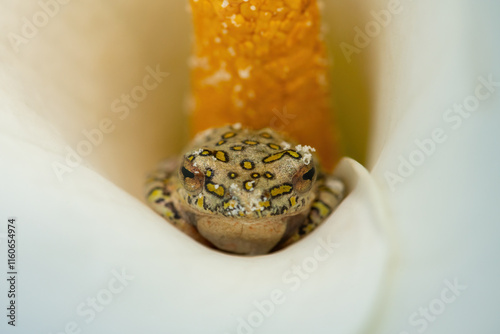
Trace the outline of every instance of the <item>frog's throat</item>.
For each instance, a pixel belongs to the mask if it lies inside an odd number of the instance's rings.
[[[298,215],[291,217],[281,217],[283,216],[255,219],[237,219],[212,215],[200,215],[195,222],[199,233],[218,248],[232,253],[250,255],[268,254],[276,245],[290,234],[290,228],[289,219],[296,217],[297,222],[304,220],[303,215]],[[297,224],[292,224],[294,228],[298,228]]]

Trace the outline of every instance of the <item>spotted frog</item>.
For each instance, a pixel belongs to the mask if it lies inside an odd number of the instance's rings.
[[[207,130],[197,136],[182,157],[167,160],[147,179],[147,200],[151,207],[179,229],[201,243],[227,252],[249,255],[265,254],[282,248],[302,238],[316,228],[330,214],[343,198],[344,187],[340,179],[321,173],[313,148],[296,144],[271,129],[251,130],[237,124]]]

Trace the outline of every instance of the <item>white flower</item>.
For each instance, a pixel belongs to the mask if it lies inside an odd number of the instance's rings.
[[[22,332],[57,332],[66,331],[100,333],[118,332],[247,333],[416,333],[496,332],[499,328],[493,311],[499,291],[493,269],[499,261],[498,195],[500,79],[499,5],[466,1],[418,2],[390,2],[381,6],[364,5],[368,17],[350,26],[359,27],[334,43],[341,57],[335,64],[349,70],[361,68],[359,64],[377,51],[379,55],[371,95],[375,101],[367,171],[351,159],[343,159],[335,173],[346,180],[350,194],[334,214],[308,238],[278,253],[260,257],[236,257],[204,249],[151,211],[142,201],[143,176],[158,161],[179,151],[186,140],[180,113],[189,71],[177,61],[189,57],[189,43],[183,33],[190,22],[182,2],[168,1],[145,7],[142,3],[96,4],[50,0],[0,5],[4,34],[0,47],[0,251],[5,262],[11,233],[7,229],[9,217],[15,217],[17,279],[16,312]],[[324,13],[332,31],[337,23],[329,3]],[[0,287],[5,293],[10,288],[4,279]],[[362,148],[349,153],[359,157]]]

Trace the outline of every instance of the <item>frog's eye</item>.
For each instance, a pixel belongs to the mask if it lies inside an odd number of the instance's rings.
[[[307,165],[299,169],[292,179],[293,183],[293,187],[297,192],[302,193],[307,191],[311,189],[312,185],[315,180],[316,176],[316,168],[312,165]]]
[[[198,168],[193,165],[193,163],[187,160],[184,160],[183,165],[180,167],[178,175],[184,188],[189,192],[196,193],[200,192],[202,190],[205,176]]]

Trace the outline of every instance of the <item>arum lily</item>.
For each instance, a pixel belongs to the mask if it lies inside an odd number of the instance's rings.
[[[143,176],[156,162],[170,154],[176,154],[187,138],[181,112],[189,74],[184,62],[189,53],[189,20],[182,1],[145,4],[131,2],[92,4],[51,0],[27,3],[6,2],[0,6],[5,37],[1,43],[0,106],[1,249],[7,280],[0,281],[6,316],[2,322],[2,332],[91,333],[123,332],[180,333],[418,333],[494,332],[499,327],[493,311],[500,293],[492,270],[498,260],[498,171],[498,150],[496,142],[499,120],[500,49],[494,33],[498,30],[498,5],[489,2],[453,1],[362,4],[356,11],[366,16],[341,36],[331,37],[340,68],[350,73],[371,59],[373,110],[366,168],[345,157],[334,172],[346,181],[349,195],[333,215],[310,236],[280,252],[260,257],[232,256],[207,249],[188,238],[151,211],[142,201]],[[333,31],[335,25],[340,5],[326,2],[325,19]],[[345,146],[350,156],[362,157],[364,148],[356,141]],[[337,105],[348,104],[341,97]]]

